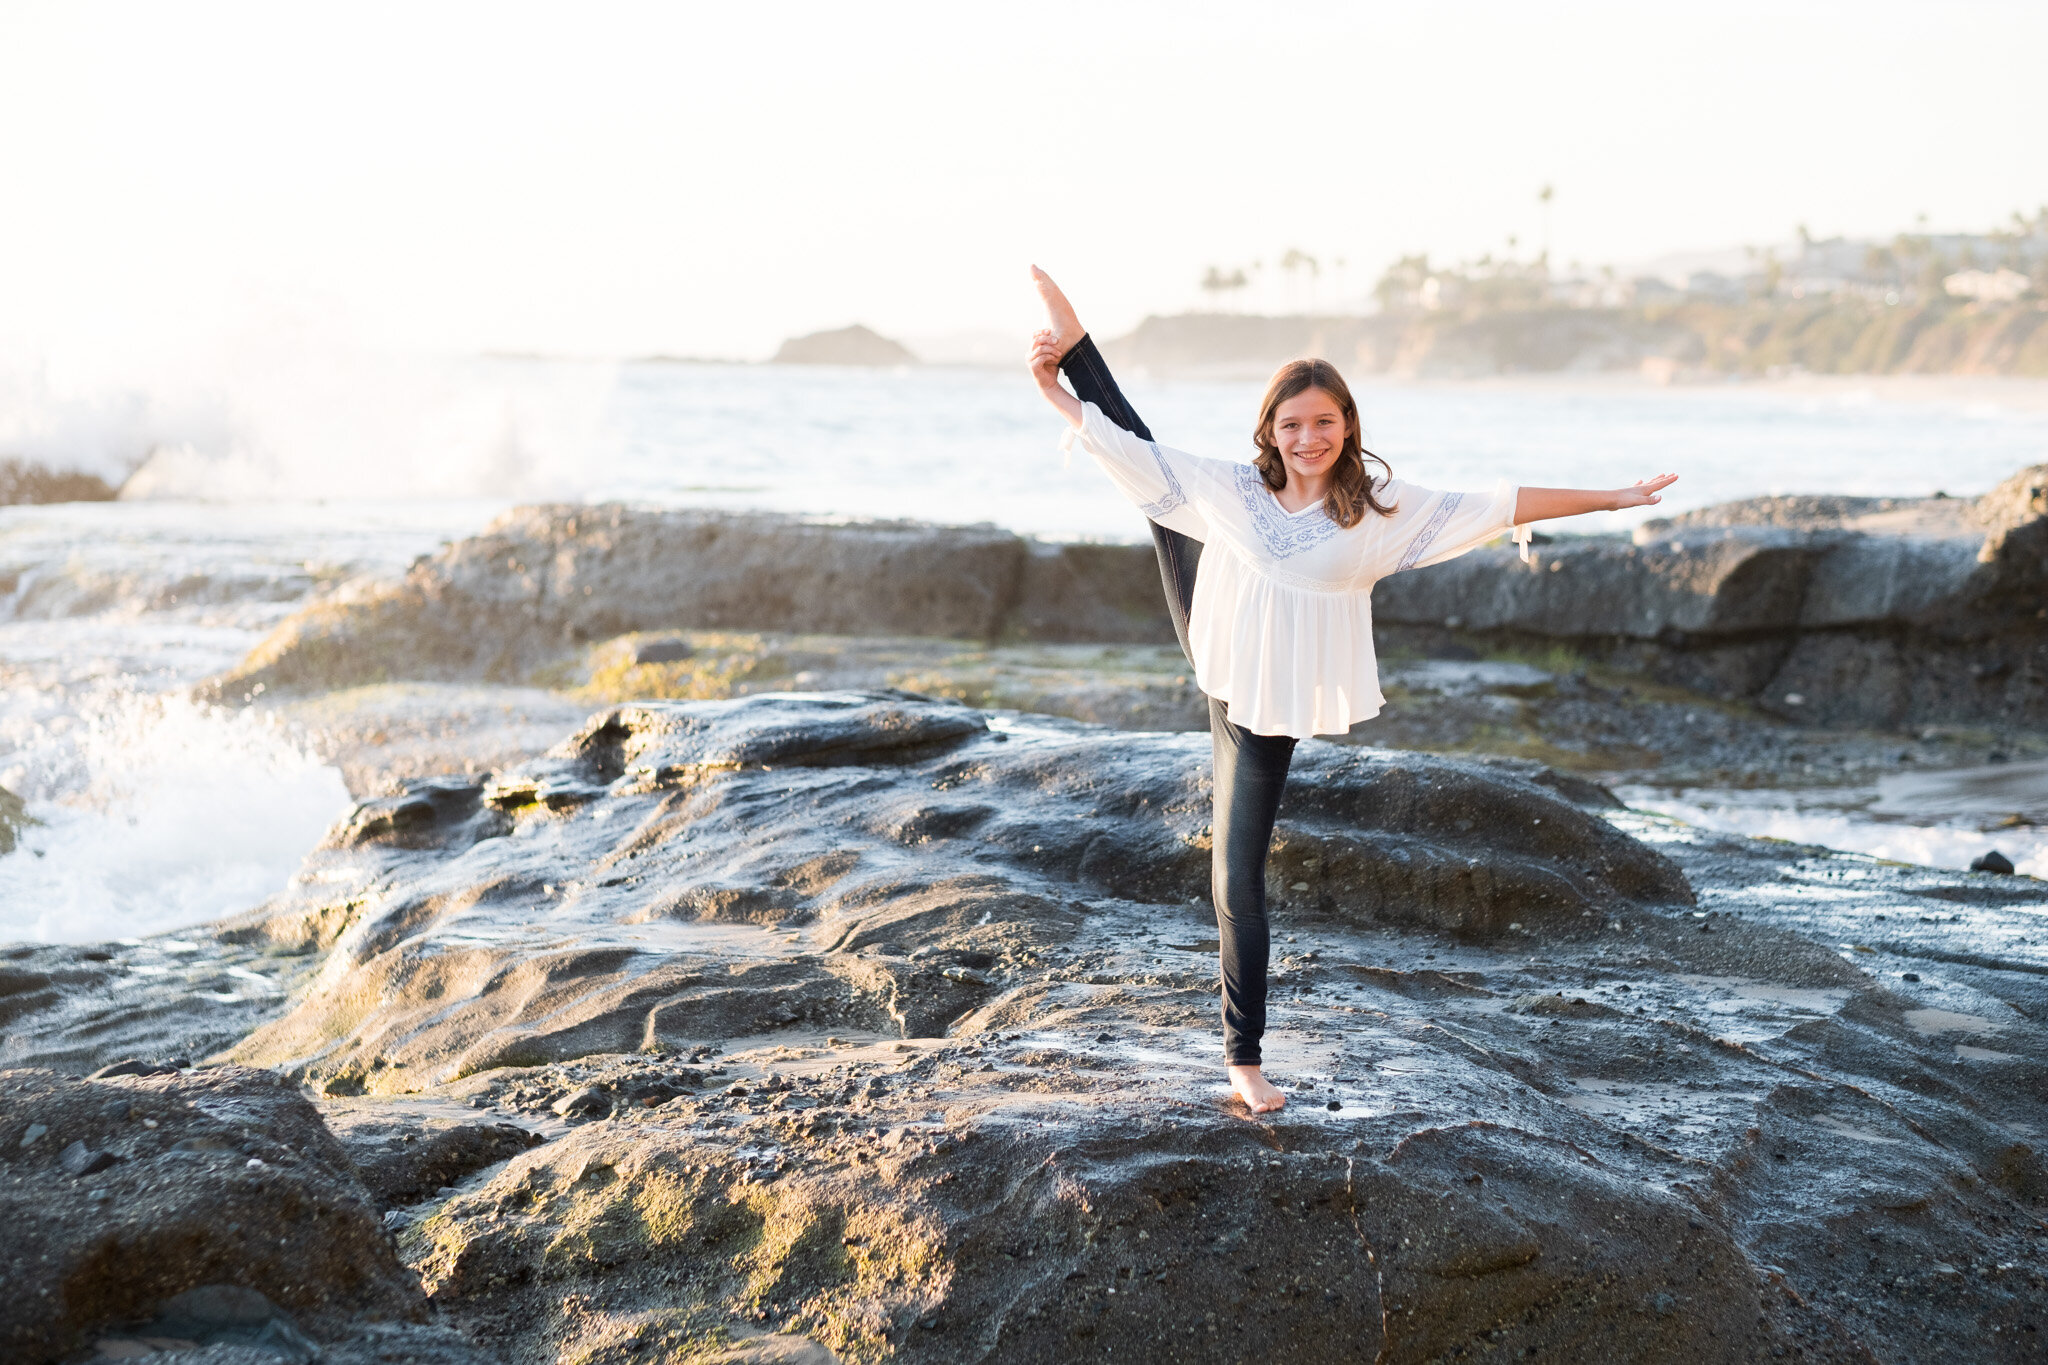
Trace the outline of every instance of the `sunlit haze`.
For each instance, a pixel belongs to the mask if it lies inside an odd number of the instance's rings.
[[[70,374],[317,331],[372,348],[761,357],[789,334],[860,321],[897,336],[1029,327],[1026,263],[1052,267],[1101,330],[1197,305],[1201,270],[1299,248],[1347,265],[1325,288],[1362,296],[1385,261],[1409,250],[1456,256],[1551,240],[1553,260],[1615,261],[1815,233],[1890,234],[1916,223],[1980,229],[2048,199],[2048,83],[2038,78],[2048,10],[2034,5],[1110,5],[8,5],[0,21],[0,347]],[[1548,228],[1535,196],[1556,186]]]

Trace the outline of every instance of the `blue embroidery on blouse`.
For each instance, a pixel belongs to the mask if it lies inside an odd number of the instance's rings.
[[[1139,511],[1149,519],[1156,520],[1187,504],[1189,500],[1177,478],[1156,442],[1147,441],[1166,486],[1165,494],[1155,502],[1141,505]]]
[[[1289,517],[1284,513],[1254,465],[1236,465],[1237,491],[1249,514],[1253,527],[1268,553],[1277,559],[1284,559],[1314,548],[1337,533],[1340,529],[1320,505],[1313,514]]]
[[[1445,494],[1437,508],[1403,553],[1394,572],[1408,570],[1418,562],[1437,538],[1462,501],[1465,494],[1454,492]]]

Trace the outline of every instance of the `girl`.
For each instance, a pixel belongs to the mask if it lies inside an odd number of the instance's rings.
[[[1068,420],[1065,448],[1080,444],[1150,520],[1170,614],[1209,705],[1214,753],[1212,893],[1219,929],[1226,1061],[1233,1087],[1253,1114],[1281,1110],[1286,1100],[1261,1073],[1269,949],[1264,874],[1276,815],[1295,743],[1316,734],[1341,734],[1381,710],[1370,610],[1370,590],[1381,576],[1450,559],[1512,528],[1526,555],[1529,522],[1656,503],[1677,475],[1663,474],[1618,491],[1518,488],[1501,480],[1490,493],[1441,492],[1395,479],[1385,461],[1363,450],[1357,406],[1336,368],[1323,360],[1292,361],[1276,372],[1259,407],[1252,464],[1198,457],[1158,445],[1125,400],[1064,295],[1043,271],[1032,269],[1052,326],[1036,334],[1029,367],[1042,393]]]

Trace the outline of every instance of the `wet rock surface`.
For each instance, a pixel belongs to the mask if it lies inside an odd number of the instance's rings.
[[[1269,871],[1275,933],[1267,1066],[1290,1105],[1256,1122],[1227,1094],[1217,1053],[1215,929],[1207,907],[1207,743],[869,692],[612,707],[544,757],[479,780],[435,780],[362,805],[263,912],[181,940],[246,958],[280,990],[252,1007],[231,1055],[310,1089],[328,1124],[315,1148],[423,1292],[434,1330],[488,1359],[1297,1359],[1882,1360],[2039,1358],[2048,1309],[2043,1018],[2048,1005],[2047,891],[2032,878],[1913,869],[1819,849],[1722,837],[1620,809],[1597,784],[1528,762],[1461,760],[1319,743],[1301,746]],[[52,979],[7,1046],[34,1061],[44,1028],[69,1069],[167,1060],[132,1043],[122,1013],[166,1009],[148,944],[119,946],[69,989]],[[0,1126],[0,1157],[41,1162],[21,1206],[141,1168],[143,1152],[49,1122],[31,1144]],[[369,1309],[345,1331],[248,1278],[307,1333],[367,1342]],[[71,1082],[33,1072],[49,1088],[174,1087],[188,1074]],[[74,1142],[123,1161],[80,1179],[61,1174]]]
[[[1563,537],[1548,541],[1526,565],[1511,550],[1483,550],[1425,571],[1389,578],[1375,589],[1375,618],[1400,640],[1425,644],[1432,633],[1566,643],[1656,679],[1727,699],[1750,699],[1776,715],[1823,725],[1893,726],[1930,722],[2019,724],[2039,729],[2048,719],[2048,464],[2023,470],[1976,499],[1766,498],[1713,507],[1641,526],[1631,538]]]
[[[0,1066],[42,1066],[80,1075],[132,1063],[144,1074],[220,1052],[287,1005],[287,987],[310,963],[280,950],[268,938],[255,945],[223,925],[134,942],[97,944],[0,946]]]
[[[478,786],[429,785],[359,807],[254,932],[284,950],[325,952],[326,962],[295,1008],[237,1045],[238,1058],[287,1065],[331,1093],[402,1090],[499,1067],[742,1036],[796,1023],[892,1028],[905,1036],[940,1036],[966,1016],[1031,986],[1031,970],[1072,947],[1091,919],[1159,906],[1200,924],[1209,866],[1205,740],[1019,721],[991,731],[981,712],[898,694],[825,694],[617,707],[544,758]],[[1299,757],[1274,856],[1283,901],[1310,915],[1361,926],[1424,926],[1479,941],[1579,922],[1635,903],[1691,903],[1676,867],[1539,781],[1541,770],[1311,745]]]

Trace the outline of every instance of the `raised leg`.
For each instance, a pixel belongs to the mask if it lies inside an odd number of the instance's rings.
[[[1188,627],[1201,548],[1199,541],[1149,520],[1165,598],[1178,640],[1189,663],[1193,662]],[[1113,423],[1147,440],[1153,439],[1150,431],[1122,393],[1090,336],[1083,333],[1062,360],[1061,369],[1078,398],[1095,404]]]

